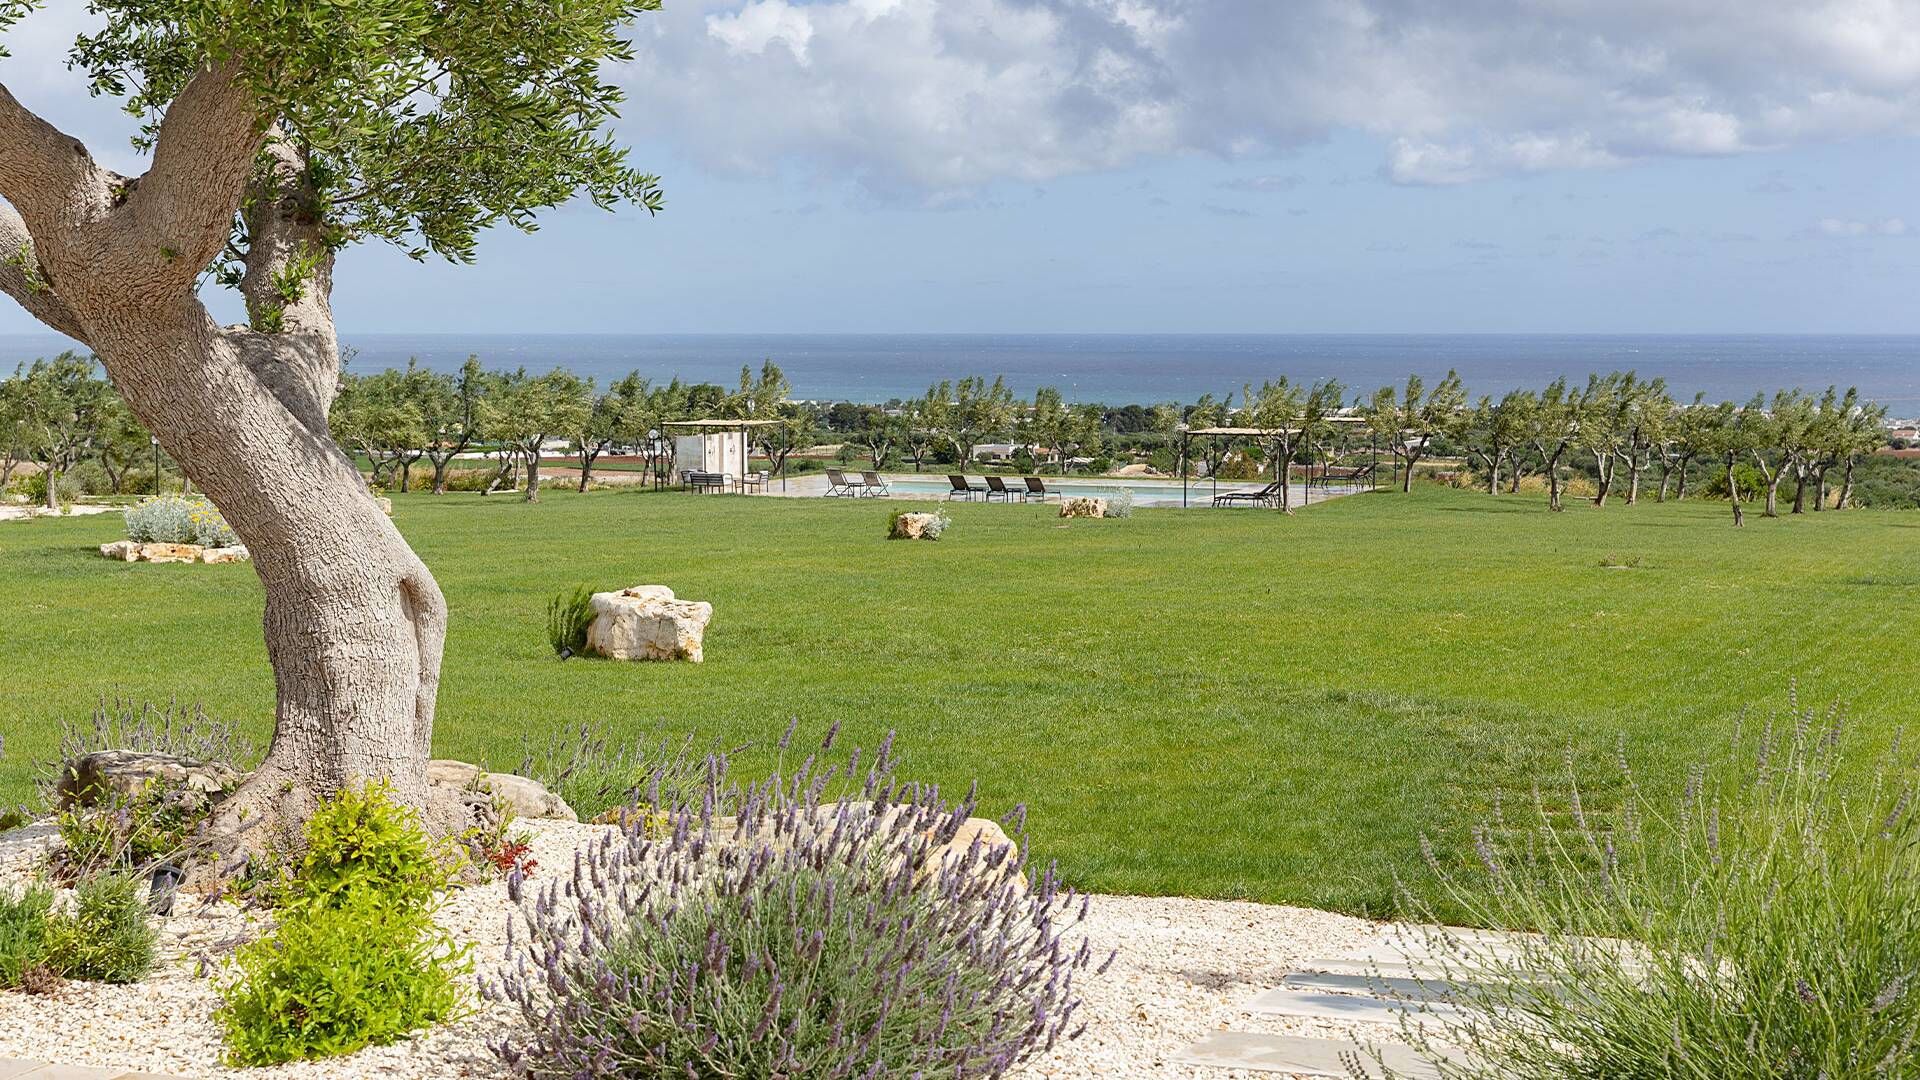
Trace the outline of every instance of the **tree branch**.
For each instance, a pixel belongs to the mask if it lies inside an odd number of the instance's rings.
[[[99,171],[86,147],[76,138],[66,135],[20,103],[4,85],[0,85],[0,195],[15,205],[23,217],[38,227],[49,227],[63,218],[74,193]]]
[[[167,267],[169,280],[188,287],[223,249],[265,133],[251,94],[238,82],[239,64],[229,61],[196,73],[168,108],[157,137],[152,168],[131,183],[123,210],[130,226],[118,244],[142,264],[155,259]]]
[[[39,261],[24,221],[18,212],[5,201],[0,201],[0,291],[15,299],[28,313],[55,330],[85,344],[89,342],[87,335],[75,314],[58,294]]]
[[[244,273],[239,285],[255,329],[333,333],[330,300],[334,254],[327,235],[321,195],[309,181],[306,153],[272,131],[264,149],[262,165],[252,175],[244,211],[248,244],[244,259]]]

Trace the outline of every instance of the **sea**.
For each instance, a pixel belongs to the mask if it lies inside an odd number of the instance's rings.
[[[969,375],[1002,376],[1018,395],[1051,385],[1072,401],[1121,404],[1193,400],[1205,392],[1219,396],[1284,374],[1294,381],[1337,379],[1359,393],[1418,374],[1430,381],[1456,369],[1474,395],[1542,385],[1559,375],[1582,381],[1588,373],[1620,369],[1665,378],[1677,397],[1744,400],[1759,391],[1856,387],[1898,417],[1920,416],[1920,335],[1268,334],[711,334],[692,335],[572,334],[342,334],[352,372],[404,366],[411,357],[437,370],[455,370],[471,354],[490,367],[544,370],[560,365],[604,382],[635,370],[650,378],[735,384],[744,365],[756,369],[769,358],[782,367],[797,398],[881,403],[922,394],[935,382]],[[53,335],[0,335],[0,363],[7,367],[72,345]]]

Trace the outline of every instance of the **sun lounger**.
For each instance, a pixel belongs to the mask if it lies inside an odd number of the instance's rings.
[[[865,495],[885,497],[889,495],[890,489],[886,481],[875,472],[869,471],[863,473]]]
[[[997,497],[1009,501],[1017,494],[1024,499],[1025,493],[1024,489],[1019,490],[1009,489],[1000,477],[990,475],[985,477],[987,488],[986,500],[990,502]]]
[[[1048,490],[1040,478],[1030,476],[1024,478],[1026,489],[1026,499],[1043,501],[1055,493]]]
[[[864,484],[848,481],[839,470],[827,469],[826,473],[828,485],[825,495],[831,497],[841,496],[854,497],[861,495]]]
[[[1213,505],[1217,507],[1229,505],[1239,502],[1248,502],[1258,505],[1278,505],[1281,481],[1276,481],[1256,491],[1243,490],[1219,494],[1213,498]]]
[[[971,485],[964,475],[949,474],[948,478],[952,487],[946,496],[949,501],[955,497],[970,500],[977,494],[985,494],[988,489]]]

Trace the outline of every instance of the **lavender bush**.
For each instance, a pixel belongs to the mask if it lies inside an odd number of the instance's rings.
[[[523,755],[516,774],[536,779],[563,799],[586,821],[609,811],[662,811],[677,807],[702,805],[710,798],[721,798],[727,790],[726,769],[730,756],[744,747],[725,752],[716,744],[701,745],[694,734],[679,736],[655,734],[616,743],[596,725],[584,724],[579,728],[553,735],[542,745],[523,739]]]
[[[514,874],[508,884],[522,910],[504,977],[486,993],[517,1008],[531,1034],[495,1047],[518,1077],[631,1077],[994,1078],[1030,1055],[1078,1034],[1075,976],[1090,965],[1090,946],[1074,930],[1086,911],[1048,869],[1029,884],[1022,849],[973,844],[944,854],[973,808],[972,796],[950,806],[934,788],[898,782],[885,746],[859,782],[858,760],[833,768],[811,757],[792,774],[740,790],[738,817],[719,817],[713,799],[674,810],[670,836],[639,827],[607,837],[577,857],[572,874],[534,893]]]
[[[86,724],[77,724],[61,719],[58,746],[59,764],[102,750],[126,750],[167,754],[195,761],[219,761],[244,771],[256,763],[260,754],[251,739],[233,723],[211,716],[201,704],[184,705],[175,700],[164,707],[116,695],[102,698]],[[57,782],[58,774],[43,774],[43,782]]]
[[[1794,704],[1757,734],[1737,735],[1729,762],[1692,771],[1677,802],[1665,805],[1642,792],[1622,759],[1628,797],[1617,812],[1602,815],[1582,806],[1577,787],[1566,807],[1537,800],[1530,821],[1496,823],[1478,835],[1479,873],[1457,874],[1433,864],[1454,899],[1485,925],[1536,928],[1539,932],[1494,945],[1466,935],[1442,935],[1459,975],[1450,991],[1472,1019],[1409,1031],[1449,1077],[1524,1080],[1592,1077],[1691,1080],[1852,1080],[1920,1077],[1920,824],[1913,811],[1915,761],[1896,746],[1876,765],[1846,751],[1839,711],[1820,714]]]

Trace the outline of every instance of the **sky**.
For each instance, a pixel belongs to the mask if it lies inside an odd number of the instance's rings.
[[[343,333],[1389,332],[1920,333],[1920,201],[1920,2],[1890,0],[668,0],[632,27],[637,57],[615,75],[629,95],[618,129],[636,164],[663,178],[665,213],[569,206],[546,214],[537,234],[490,233],[474,267],[418,263],[378,246],[349,251],[336,274],[335,312]],[[125,173],[145,169],[126,141],[128,122],[64,66],[66,44],[90,22],[79,0],[55,0],[12,30],[0,82]],[[41,329],[16,306],[0,303],[0,334]]]

